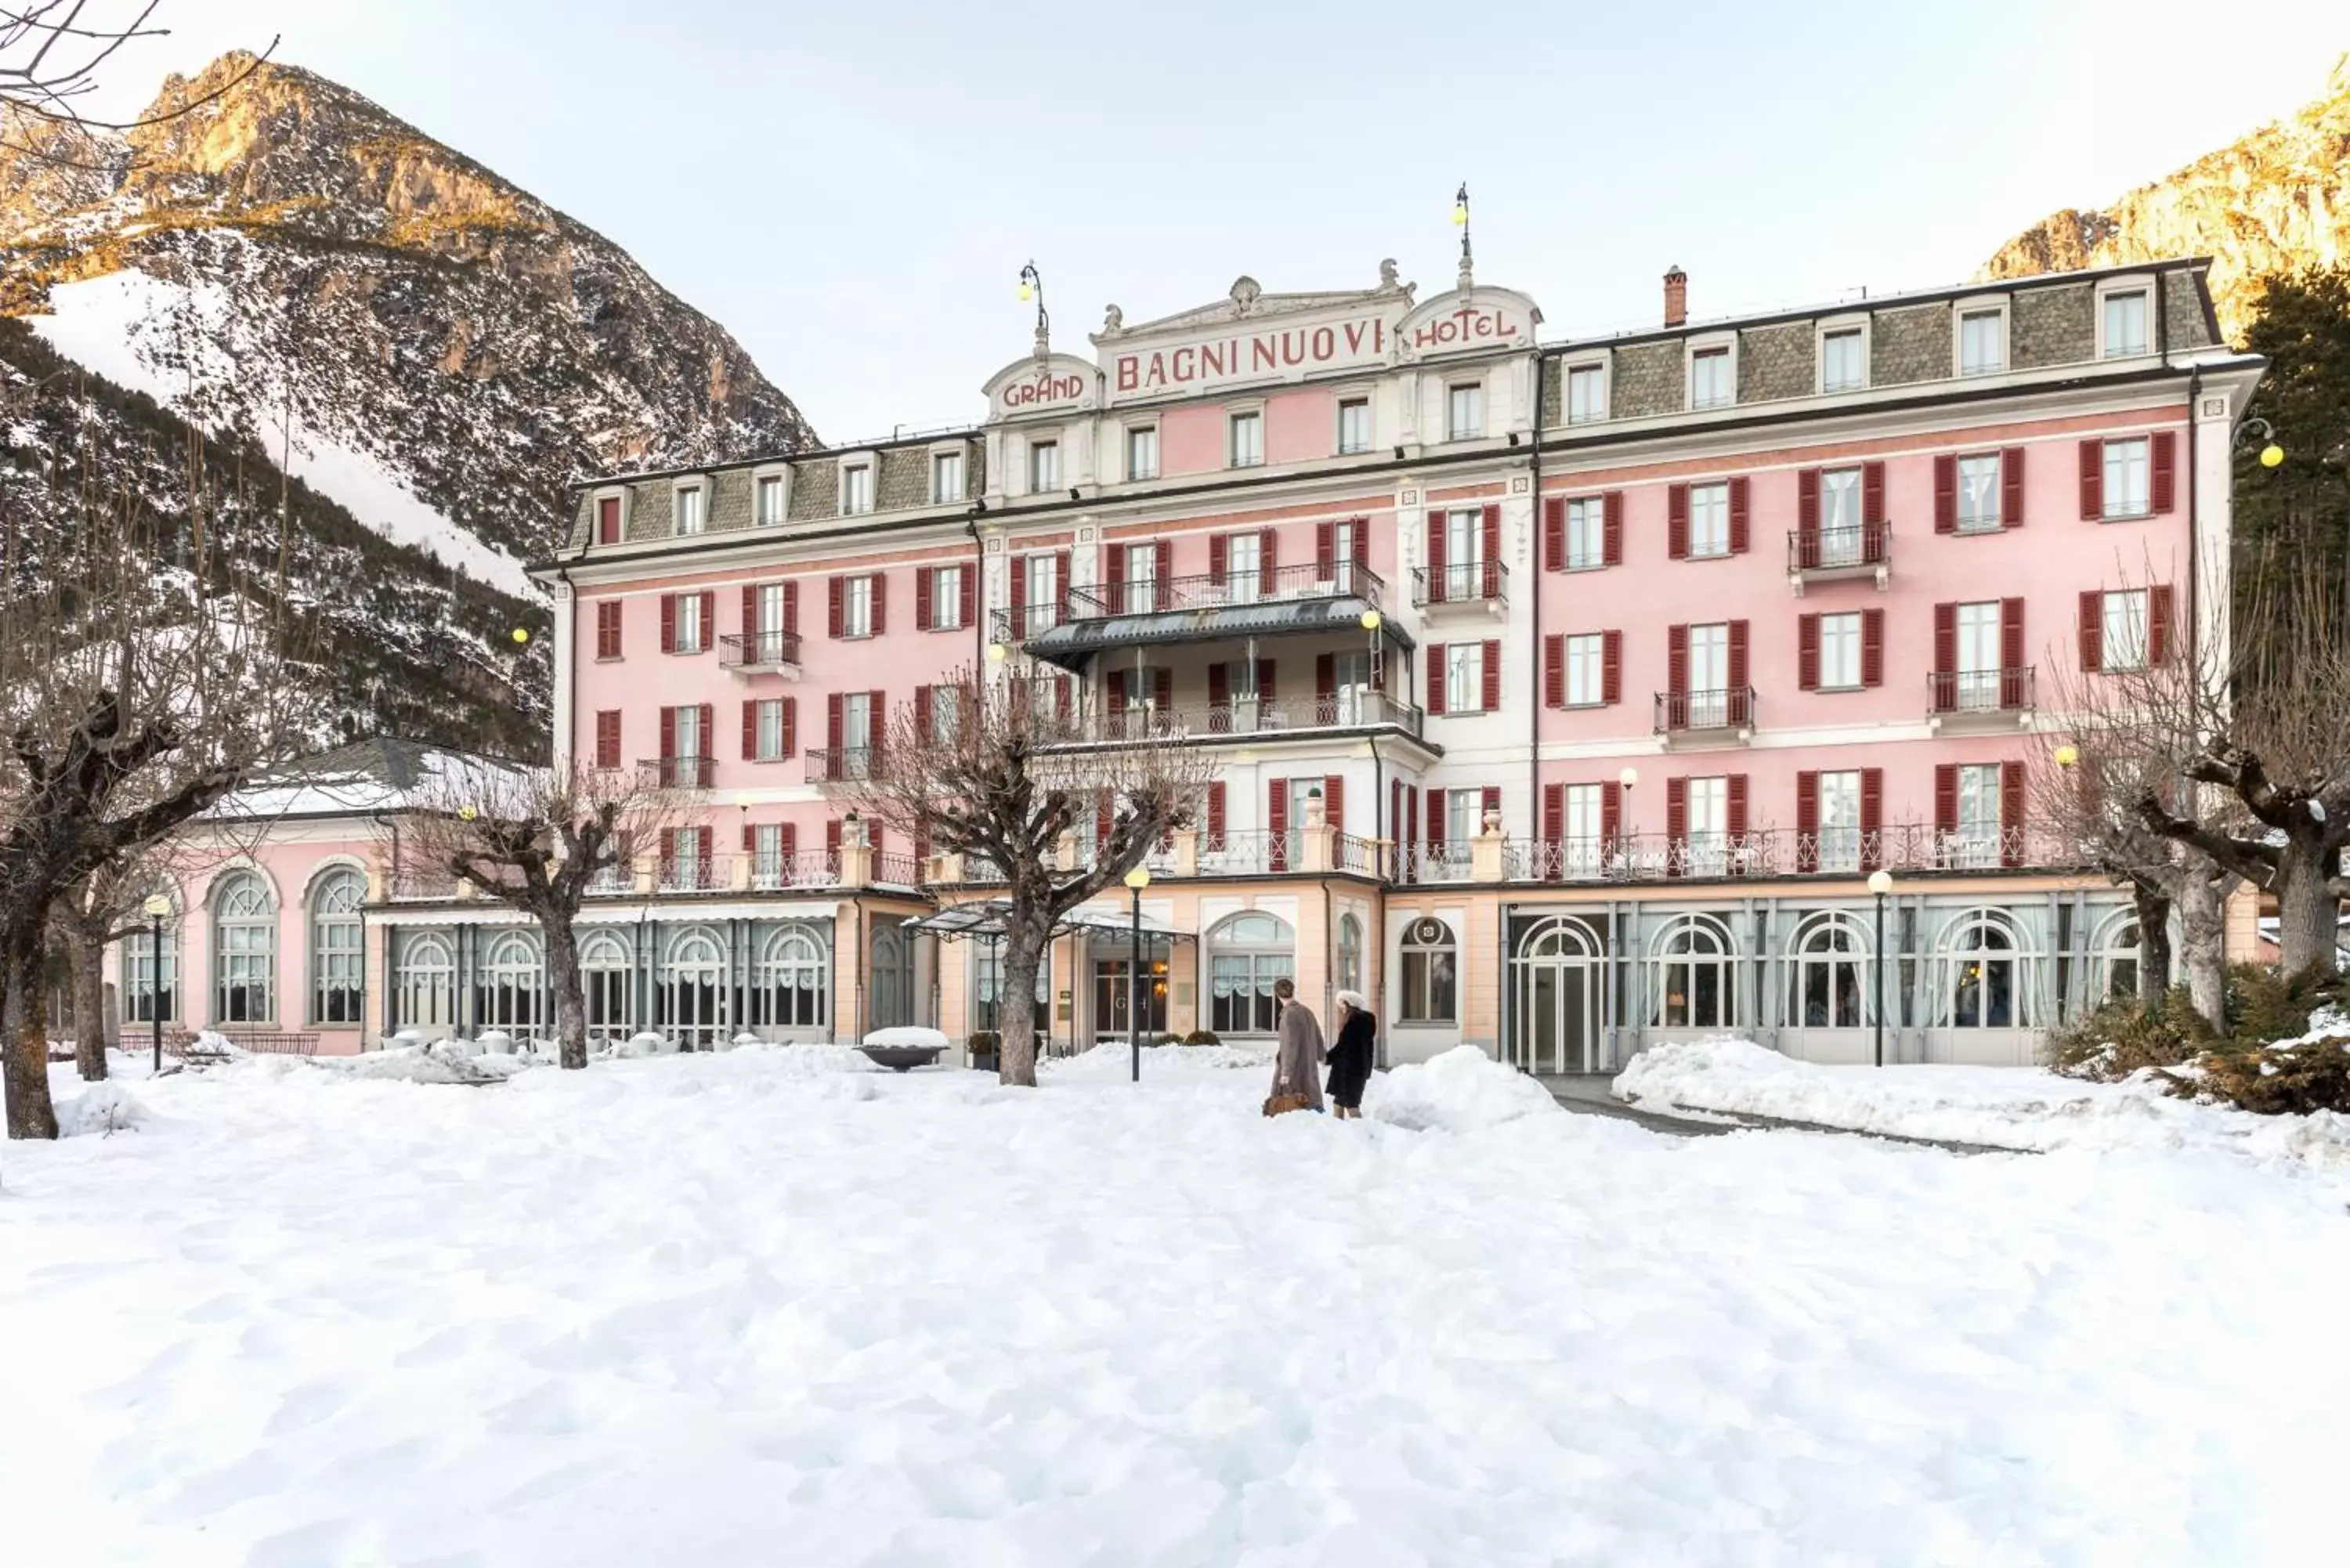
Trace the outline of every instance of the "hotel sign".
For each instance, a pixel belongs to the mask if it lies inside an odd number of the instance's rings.
[[[1016,362],[990,380],[986,389],[993,419],[1090,407],[1095,401],[1098,372],[1091,364],[1070,356],[1055,354],[1040,362],[1033,357]]]
[[[1384,316],[1367,316],[1338,323],[1229,333],[1206,341],[1120,352],[1110,361],[1111,383],[1115,394],[1142,394],[1193,389],[1230,380],[1284,378],[1384,360],[1394,337]]]

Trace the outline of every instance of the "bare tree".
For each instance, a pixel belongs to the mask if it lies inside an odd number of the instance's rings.
[[[68,888],[52,904],[49,925],[52,940],[65,951],[70,978],[78,1076],[87,1082],[109,1077],[106,1029],[108,1014],[103,975],[104,950],[112,942],[136,929],[127,925],[150,885],[146,868],[140,861],[126,860],[103,865]]]
[[[968,667],[896,710],[876,747],[833,758],[834,789],[869,818],[939,853],[992,865],[1005,882],[1010,905],[1001,950],[1003,1023],[998,1074],[1006,1085],[1035,1085],[1034,993],[1037,971],[1052,932],[1067,913],[1123,877],[1164,836],[1192,822],[1211,769],[1202,752],[1157,716],[1101,725],[1076,717],[1061,683],[1022,678],[985,685]],[[1060,868],[1061,836],[1107,807],[1110,824],[1090,857],[1072,869]]]
[[[483,895],[533,918],[544,938],[561,1066],[577,1070],[587,1065],[587,1017],[576,923],[587,894],[600,877],[628,872],[636,845],[653,843],[680,815],[679,799],[655,781],[624,770],[529,768],[486,763],[442,774],[418,793],[413,814],[402,819],[401,850],[418,867],[470,882]]]
[[[0,5],[0,118],[11,133],[0,133],[0,150],[74,167],[99,167],[105,154],[98,138],[174,120],[227,94],[259,67],[280,41],[274,36],[267,47],[205,93],[150,117],[124,120],[88,114],[85,104],[100,88],[116,54],[133,42],[167,36],[170,30],[154,23],[162,0],[22,0]],[[35,128],[64,133],[35,136]]]

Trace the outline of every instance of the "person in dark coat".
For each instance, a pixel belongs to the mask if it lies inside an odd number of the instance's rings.
[[[1343,990],[1336,994],[1338,1030],[1328,1050],[1329,1073],[1327,1087],[1337,1117],[1359,1119],[1361,1099],[1374,1064],[1376,1049],[1376,1023],[1361,993]]]

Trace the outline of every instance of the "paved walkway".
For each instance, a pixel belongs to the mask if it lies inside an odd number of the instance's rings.
[[[1539,1080],[1568,1111],[1626,1120],[1671,1137],[1715,1136],[1740,1130],[1801,1131],[1932,1147],[1960,1154],[2039,1152],[1957,1141],[1910,1137],[1743,1113],[1679,1110],[1627,1104],[1613,1096],[1610,1075],[1544,1075]]]

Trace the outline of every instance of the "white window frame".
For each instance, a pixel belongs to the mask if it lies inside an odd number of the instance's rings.
[[[1603,422],[1609,418],[1612,406],[1612,387],[1609,358],[1604,357],[1563,362],[1561,371],[1561,422],[1569,425]],[[1598,412],[1581,418],[1575,417],[1574,398],[1575,378],[1579,374],[1596,374],[1599,379]]]
[[[1983,534],[2000,531],[2006,523],[2002,511],[2005,461],[2000,452],[1962,453],[1956,455],[1956,500],[1955,532],[1962,535]],[[1991,482],[1987,488],[1988,518],[1979,514],[1970,518],[1967,507],[1970,492],[1967,474],[1970,465],[1990,464]]]
[[[1030,494],[1055,493],[1062,489],[1061,442],[1056,430],[1052,435],[1032,435],[1025,442],[1024,457],[1024,472]],[[1051,475],[1048,482],[1040,471],[1039,458],[1045,452],[1050,452]]]
[[[759,699],[754,714],[754,762],[773,762],[784,760],[783,739],[783,698]]]
[[[932,505],[962,504],[969,497],[970,454],[962,442],[932,445],[929,450],[930,472],[930,496]],[[940,482],[941,463],[949,460],[953,461],[956,483],[952,494],[946,494]]]
[[[633,487],[626,485],[603,486],[591,493],[588,523],[589,548],[600,546],[600,516],[602,502],[616,498],[619,502],[619,536],[612,548],[629,544],[633,508]]]
[[[1472,639],[1451,643],[1446,646],[1446,713],[1451,714],[1472,714],[1485,711],[1483,701],[1484,670],[1482,640]]]
[[[1819,623],[1818,688],[1824,691],[1848,691],[1860,689],[1863,684],[1863,639],[1865,635],[1865,618],[1862,611],[1846,611],[1821,615]],[[1832,670],[1830,657],[1832,622],[1836,629],[1835,641],[1839,648],[1838,667]]]
[[[1266,462],[1265,406],[1261,402],[1229,405],[1225,407],[1227,469],[1262,468]],[[1251,422],[1254,434],[1254,452],[1250,461],[1243,462],[1238,439],[1243,421]]]
[[[1598,707],[1605,703],[1605,656],[1606,636],[1603,632],[1571,634],[1565,638],[1563,650],[1565,705],[1569,708]]]
[[[1737,404],[1738,364],[1738,341],[1735,332],[1696,336],[1684,339],[1684,411],[1710,411],[1735,408]],[[1696,400],[1695,368],[1700,357],[1718,350],[1724,352],[1727,397],[1721,401],[1700,404]]]
[[[700,591],[688,591],[672,595],[676,606],[672,612],[672,653],[679,655],[698,655],[709,650],[713,639],[711,627],[703,624],[702,616],[703,599]],[[692,635],[687,636],[690,624]]]
[[[843,454],[837,462],[837,502],[839,514],[845,516],[867,515],[874,512],[878,505],[878,455],[871,452]],[[865,476],[863,505],[853,505],[851,474],[860,470]]]
[[[1374,400],[1368,389],[1343,389],[1336,394],[1335,400],[1334,450],[1338,456],[1365,455],[1376,450],[1378,442]],[[1357,406],[1363,410],[1363,440],[1359,445],[1347,445],[1346,431],[1347,410]]]
[[[1565,503],[1565,569],[1570,571],[1596,570],[1606,566],[1606,504],[1604,495],[1569,497]],[[1586,549],[1577,550],[1579,527]]]
[[[1688,559],[1725,559],[1731,554],[1731,483],[1726,479],[1704,483],[1690,483],[1688,492]],[[1720,528],[1718,547],[1700,550],[1698,528],[1699,497],[1701,492],[1711,494],[1718,493],[1720,501],[1719,518]]]
[[[1862,794],[1866,785],[1862,769],[1844,768],[1820,771],[1816,782],[1814,863],[1821,871],[1852,873],[1859,871],[1863,859]]]
[[[1130,482],[1152,481],[1160,477],[1161,468],[1159,422],[1154,420],[1121,426],[1122,462],[1125,480]],[[1148,470],[1139,470],[1134,461],[1137,438],[1148,438],[1150,461]]]
[[[1990,296],[1972,296],[1955,302],[1952,322],[1952,368],[1959,378],[2002,375],[2012,369],[2012,348],[2009,296],[2001,295]],[[2000,361],[1996,369],[1971,370],[1965,369],[1965,323],[1970,317],[1996,316]]]
[[[872,637],[872,590],[874,576],[870,574],[853,574],[846,576],[843,584],[841,633],[843,639]]]
[[[2110,589],[2101,592],[2099,601],[2099,668],[2104,672],[2126,672],[2144,670],[2147,661],[2150,639],[2150,591],[2144,587],[2134,589]]]
[[[1814,348],[1815,392],[1824,395],[1846,395],[1867,390],[1871,387],[1872,317],[1866,313],[1825,317],[1816,322]],[[1829,337],[1857,332],[1859,342],[1859,380],[1856,386],[1829,387],[1826,378],[1826,349]]]
[[[973,569],[969,562],[955,562],[925,568],[932,574],[931,581],[931,630],[956,630],[965,628],[962,617],[962,573]],[[954,573],[951,580],[946,576]]]
[[[2142,433],[2135,436],[2107,438],[2100,443],[2101,521],[2120,521],[2144,518],[2152,515],[2151,493],[2153,436]],[[2115,449],[2131,446],[2139,448],[2138,472],[2142,482],[2134,506],[2116,504],[2126,487],[2115,484]]]
[[[2136,274],[2099,280],[2095,292],[2095,358],[2102,360],[2151,357],[2158,351],[2158,278],[2150,275]],[[2112,297],[2134,294],[2144,296],[2146,342],[2136,353],[2116,355],[2110,350],[2106,327],[2107,303]]]
[[[1462,380],[1447,379],[1443,383],[1443,426],[1446,441],[1482,440],[1487,432],[1488,389],[1482,378]],[[1471,395],[1473,403],[1474,429],[1459,429],[1454,416],[1455,399],[1463,394]]]
[[[792,472],[788,464],[771,464],[756,467],[751,471],[754,526],[778,526],[789,520],[792,499]],[[766,493],[763,487],[771,482],[777,485],[777,514],[773,519],[764,517],[760,511],[761,497]]]
[[[1153,541],[1146,539],[1128,545],[1124,556],[1125,575],[1122,582],[1113,586],[1127,614],[1156,611],[1158,553]]]
[[[708,530],[710,511],[710,480],[702,475],[672,481],[672,537],[688,537],[702,535]],[[689,494],[695,498],[696,505],[692,527],[685,526],[684,504]]]

